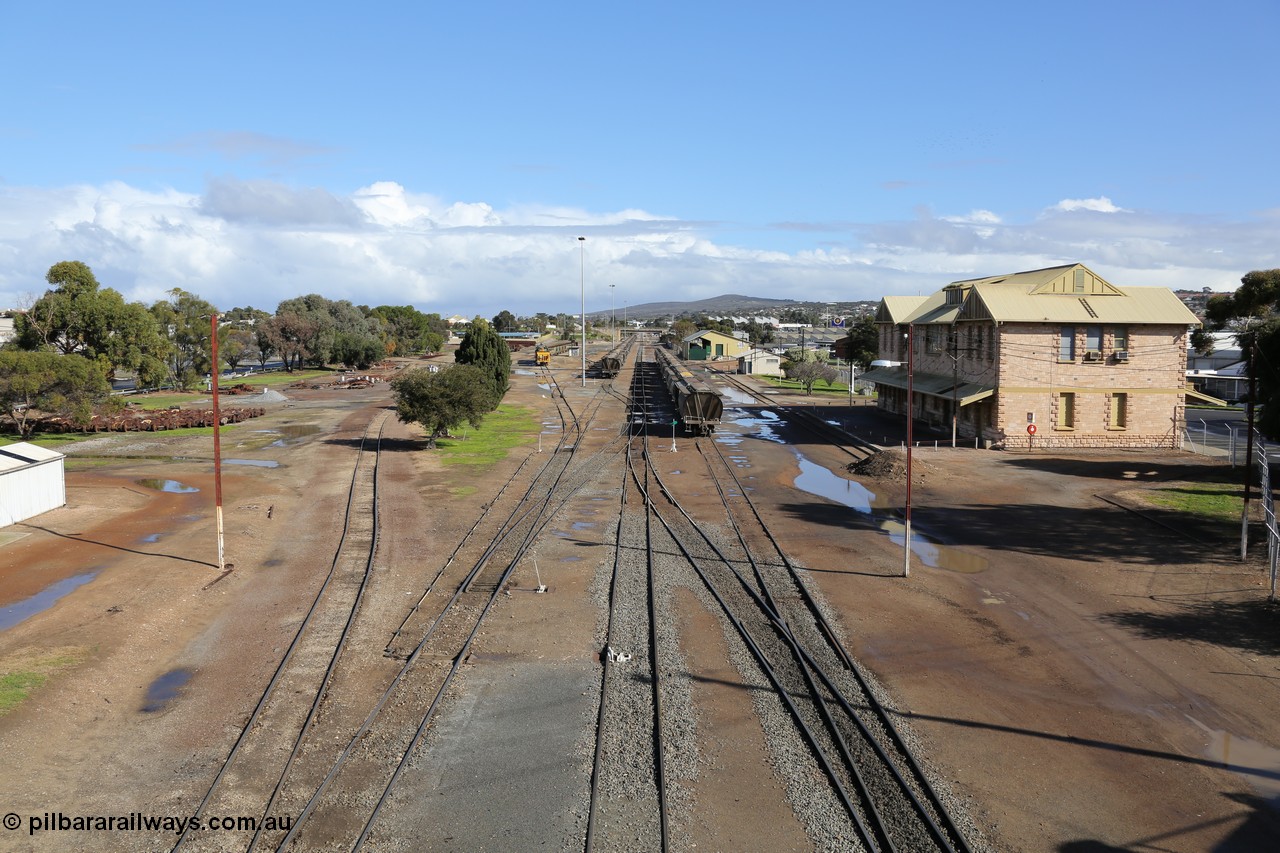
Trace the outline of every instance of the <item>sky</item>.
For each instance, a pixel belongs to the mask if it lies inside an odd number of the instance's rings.
[[[90,2],[6,3],[0,39],[0,308],[25,306],[46,291],[45,272],[59,260],[85,261],[103,285],[150,305],[180,287],[218,306],[275,309],[280,301],[311,293],[371,306],[408,304],[447,316],[589,312],[730,294],[827,302],[930,293],[952,281],[1081,261],[1114,284],[1231,291],[1249,270],[1280,267],[1280,64],[1274,61],[1280,2],[1109,0],[1051,4],[1016,2],[711,2],[582,3],[450,2]]]

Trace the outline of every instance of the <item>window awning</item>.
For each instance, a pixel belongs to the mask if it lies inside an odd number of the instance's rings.
[[[961,406],[968,405],[991,396],[995,393],[995,386],[961,381],[957,383],[954,377],[936,374],[916,372],[911,381],[913,393],[944,398],[948,400],[955,400]],[[862,381],[903,389],[908,387],[908,373],[904,367],[873,369],[859,376]]]
[[[1217,406],[1229,406],[1227,401],[1208,395],[1190,388],[1186,388],[1183,392],[1187,398],[1194,399]]]

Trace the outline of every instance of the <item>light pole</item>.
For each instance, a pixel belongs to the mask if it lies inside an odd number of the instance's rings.
[[[581,345],[580,349],[581,361],[581,387],[586,388],[585,329],[585,237],[579,236],[581,265],[580,275],[581,311]]]
[[[908,324],[907,343],[907,364],[908,368],[907,381],[906,414],[906,494],[904,518],[904,562],[903,577],[909,577],[910,567],[912,473],[912,449],[913,433],[912,429],[913,411],[913,374],[914,324]]]
[[[616,284],[610,284],[611,296],[611,325],[613,332],[611,343],[616,344],[617,340],[616,313],[616,296],[615,292]]]

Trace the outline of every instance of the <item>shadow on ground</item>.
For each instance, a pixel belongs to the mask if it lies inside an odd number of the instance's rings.
[[[1229,647],[1258,654],[1280,655],[1280,606],[1258,598],[1241,601],[1218,600],[1178,602],[1170,613],[1133,610],[1104,614],[1099,617],[1104,621],[1131,631],[1146,639],[1188,640]]]

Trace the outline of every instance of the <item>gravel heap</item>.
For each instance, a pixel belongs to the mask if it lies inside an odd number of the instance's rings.
[[[886,480],[902,480],[906,475],[906,452],[901,446],[882,450],[867,458],[847,465],[846,470],[850,473],[866,478]],[[915,454],[912,460],[912,469],[913,479],[919,483],[929,472],[929,467]]]

